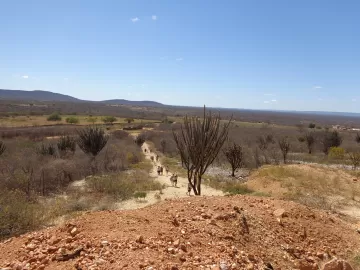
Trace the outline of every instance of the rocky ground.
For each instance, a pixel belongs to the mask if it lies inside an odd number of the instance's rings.
[[[148,269],[277,269],[326,270],[357,269],[355,264],[351,266],[340,259],[351,261],[360,251],[360,235],[352,225],[329,213],[311,209],[295,203],[267,198],[244,196],[230,197],[196,197],[168,200],[144,208],[133,210],[93,212],[87,213],[63,225],[28,234],[8,240],[0,244],[0,269]]]

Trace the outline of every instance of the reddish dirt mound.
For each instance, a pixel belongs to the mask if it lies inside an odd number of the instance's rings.
[[[211,197],[191,198],[165,201],[152,206],[137,210],[94,212],[85,214],[60,227],[51,228],[10,239],[0,245],[0,267],[13,269],[159,269],[273,269],[314,269],[334,257],[348,259],[356,254],[360,246],[360,235],[348,224],[333,215],[311,209],[295,203],[264,198],[243,196]],[[227,264],[228,268],[223,267],[220,262]]]

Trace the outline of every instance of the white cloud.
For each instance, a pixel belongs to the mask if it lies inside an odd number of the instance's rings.
[[[267,93],[265,93],[264,96],[275,96],[275,94]]]
[[[152,17],[152,20],[157,20],[157,16],[156,15],[152,15],[151,19]]]
[[[357,101],[354,97],[352,100],[352,102],[356,102]]]
[[[68,78],[64,78],[64,81],[68,81],[70,79]]]
[[[270,101],[264,101],[265,105],[266,104],[270,103]]]
[[[176,61],[183,61],[183,58],[179,57],[181,58],[176,58]]]
[[[324,87],[320,86],[314,86],[313,89],[322,89]]]
[[[134,23],[139,21],[140,19],[137,17],[133,18],[131,18],[131,21]]]
[[[24,79],[28,79],[30,77],[28,75],[27,75],[20,76]]]
[[[278,102],[276,101],[278,100],[275,99],[271,100],[271,102]]]

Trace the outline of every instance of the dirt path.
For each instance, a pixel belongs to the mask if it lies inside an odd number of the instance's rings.
[[[148,192],[145,200],[130,199],[116,204],[116,209],[135,209],[140,208],[156,203],[161,200],[172,198],[188,197],[187,192],[188,180],[182,177],[178,177],[177,187],[172,186],[170,180],[171,174],[167,175],[164,169],[164,174],[159,176],[157,173],[157,166],[161,166],[161,162],[153,162],[153,168],[151,172],[150,171],[150,176],[155,178],[155,180],[166,186],[160,195],[158,190],[149,192]],[[202,185],[202,196],[220,196],[224,195],[222,191],[214,189],[206,185]],[[156,153],[149,153],[149,145],[145,142],[142,147],[142,150],[148,160],[151,160],[151,156],[154,156],[154,161]],[[159,194],[161,199],[156,198],[156,194]],[[144,150],[148,150],[145,152]]]

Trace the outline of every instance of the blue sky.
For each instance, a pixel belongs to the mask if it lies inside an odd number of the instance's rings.
[[[68,94],[82,99],[95,100],[122,98],[133,100],[153,100],[173,105],[210,106],[256,109],[340,111],[359,112],[360,60],[360,1],[308,0],[295,1],[281,0],[238,0],[232,1],[170,0],[166,1],[106,0],[64,0],[60,1],[38,0],[0,1],[0,88],[30,90],[39,89]]]

